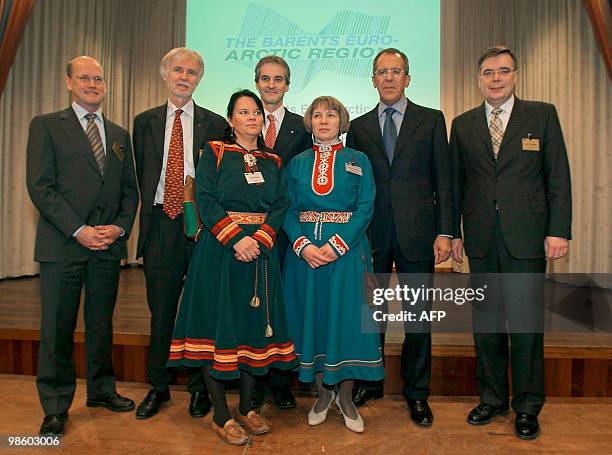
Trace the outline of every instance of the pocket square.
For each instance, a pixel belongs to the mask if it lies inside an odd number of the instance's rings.
[[[114,142],[112,146],[112,149],[121,162],[122,161],[123,161],[125,157],[125,152],[123,148],[123,146],[118,143]]]

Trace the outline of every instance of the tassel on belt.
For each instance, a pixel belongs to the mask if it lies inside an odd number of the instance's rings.
[[[352,212],[326,211],[328,212],[306,211],[299,212],[299,221],[302,223],[315,223],[314,232],[314,240],[322,240],[322,229],[323,223],[348,223],[352,215]]]

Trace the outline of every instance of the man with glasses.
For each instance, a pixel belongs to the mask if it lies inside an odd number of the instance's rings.
[[[151,313],[150,330],[150,346],[147,369],[151,389],[137,408],[136,419],[148,419],[157,414],[161,407],[170,401],[169,385],[174,373],[166,368],[176,313],[184,281],[195,243],[184,235],[183,222],[183,186],[187,175],[194,177],[200,154],[207,142],[221,138],[227,125],[221,116],[194,103],[192,96],[204,73],[204,63],[200,54],[190,49],[182,47],[170,50],[161,60],[160,73],[168,89],[168,102],[136,115],[133,132],[136,167],[141,196],[140,227],[136,257],[143,257],[143,261],[148,305]],[[189,413],[194,418],[204,417],[211,407],[201,370],[195,368],[190,374],[188,389],[191,394]]]
[[[568,160],[559,120],[554,105],[522,100],[514,95],[517,78],[517,62],[511,50],[501,45],[486,51],[478,60],[478,84],[484,98],[484,103],[454,119],[451,130],[451,154],[453,158],[456,219],[452,253],[455,260],[462,263],[464,240],[472,274],[501,273],[502,292],[491,297],[486,312],[473,307],[474,336],[477,359],[476,379],[480,394],[480,404],[471,411],[467,419],[470,424],[483,425],[491,422],[494,416],[507,414],[510,404],[516,413],[515,428],[517,436],[523,439],[533,439],[539,435],[538,415],[544,403],[544,384],[542,282],[536,277],[545,272],[547,260],[559,259],[567,254],[571,228],[571,187]],[[511,361],[513,397],[509,403],[508,365]],[[500,328],[491,318],[502,321]],[[463,238],[459,228],[463,220]],[[511,354],[508,347],[508,337],[511,345]]]
[[[376,183],[375,211],[370,228],[370,238],[373,254],[373,269],[375,273],[390,273],[394,264],[399,274],[420,274],[419,284],[412,283],[408,275],[400,275],[400,283],[412,286],[429,283],[435,265],[449,259],[453,229],[453,216],[449,158],[445,122],[442,112],[414,104],[403,93],[410,83],[408,57],[398,49],[389,48],[380,51],[374,59],[372,81],[379,94],[379,102],[373,110],[352,121],[347,137],[347,146],[365,152],[371,161]],[[433,423],[433,415],[427,401],[431,374],[431,334],[428,324],[412,324],[407,327],[401,355],[401,371],[404,382],[403,393],[410,409],[411,418],[417,425],[428,426]],[[380,398],[383,394],[383,381],[379,383],[356,383],[353,399],[356,405],[361,405],[371,398]],[[428,309],[428,305],[422,302],[410,309],[419,311]],[[384,348],[384,332],[380,338]]]
[[[311,136],[305,130],[303,120],[301,116],[290,111],[283,105],[284,97],[289,88],[290,82],[290,68],[284,59],[275,55],[268,55],[259,60],[255,69],[255,83],[263,103],[265,116],[263,132],[266,145],[280,155],[285,167],[293,157],[312,146]],[[253,407],[260,407],[264,404],[268,385],[275,405],[282,409],[289,409],[296,406],[295,398],[288,388],[291,377],[290,372],[272,369],[268,376],[258,381],[253,398]],[[283,231],[279,236],[277,244],[280,262],[282,268],[288,244],[287,236]]]
[[[91,57],[81,55],[67,64],[65,81],[73,102],[68,109],[36,117],[31,121],[27,151],[27,185],[30,196],[40,215],[36,239],[35,258],[40,264],[41,323],[37,378],[38,393],[45,415],[40,431],[42,435],[63,435],[76,387],[75,368],[72,356],[73,340],[82,290],[85,286],[84,314],[87,361],[87,407],[105,407],[112,411],[128,411],[134,408],[134,402],[117,394],[112,361],[112,318],[117,294],[121,260],[127,257],[126,241],[133,223],[138,203],[138,193],[129,133],[103,116],[101,108],[107,89],[101,64]]]

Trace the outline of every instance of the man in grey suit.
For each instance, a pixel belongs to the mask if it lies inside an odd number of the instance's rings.
[[[268,55],[259,60],[255,69],[255,83],[263,103],[265,116],[263,133],[266,145],[280,155],[284,166],[293,158],[303,151],[312,147],[312,137],[305,130],[303,119],[300,115],[291,112],[283,105],[284,95],[289,90],[290,82],[290,68],[284,59],[275,55]],[[262,406],[266,397],[266,381],[269,388],[274,402],[280,409],[289,409],[296,406],[295,398],[289,389],[290,373],[273,369],[267,377],[258,381],[253,398],[254,407]],[[277,246],[282,267],[289,240],[283,230],[279,237]]]
[[[373,255],[373,269],[375,273],[390,273],[394,263],[403,285],[414,287],[429,285],[435,265],[449,259],[453,232],[453,206],[449,156],[445,122],[442,112],[413,103],[403,94],[411,81],[407,56],[398,49],[390,48],[380,51],[373,61],[372,81],[379,94],[379,101],[373,110],[352,121],[346,140],[347,146],[366,153],[371,162],[376,184],[375,210],[369,232]],[[401,371],[404,382],[403,394],[409,406],[411,419],[418,425],[429,426],[433,421],[433,415],[427,401],[431,374],[431,341],[430,326],[411,324],[406,330],[401,359]],[[353,400],[357,406],[372,398],[379,398],[384,394],[380,383],[356,383]],[[425,310],[430,307],[421,301],[413,310]],[[381,340],[384,348],[384,332]],[[384,287],[389,283],[378,283]]]
[[[571,232],[571,187],[568,160],[562,133],[555,107],[551,104],[521,100],[513,94],[518,77],[516,60],[510,48],[499,46],[487,50],[478,60],[478,84],[484,98],[484,103],[454,119],[451,130],[451,152],[454,164],[454,177],[456,221],[452,252],[455,260],[463,262],[463,241],[473,274],[500,273],[504,275],[487,275],[484,281],[491,281],[500,292],[489,298],[485,308],[473,307],[474,336],[477,359],[477,380],[481,403],[469,413],[468,422],[474,425],[488,424],[496,415],[507,415],[509,404],[508,364],[511,360],[513,396],[511,404],[516,413],[515,428],[517,436],[523,439],[533,439],[539,435],[538,415],[544,402],[543,314],[541,274],[545,272],[547,260],[554,260],[566,256]],[[509,351],[507,329],[510,333],[511,354]],[[463,220],[463,238],[459,228]]]
[[[140,228],[136,257],[143,257],[148,305],[151,313],[150,330],[150,346],[147,368],[149,380],[152,387],[137,409],[136,418],[147,419],[155,415],[170,399],[169,385],[174,373],[166,368],[176,313],[184,281],[195,243],[184,235],[182,206],[184,181],[187,175],[194,177],[200,154],[208,141],[222,138],[227,123],[222,117],[195,104],[192,95],[204,75],[204,62],[199,53],[187,48],[174,48],[161,59],[160,74],[168,89],[168,102],[136,115],[134,122],[134,151],[137,175],[141,195]],[[211,407],[201,370],[195,369],[191,371],[188,389],[191,394],[189,413],[194,418],[204,417]]]
[[[68,109],[36,117],[31,121],[27,151],[27,186],[31,199],[40,213],[35,248],[35,260],[40,262],[41,304],[41,324],[37,379],[38,392],[45,416],[39,433],[46,435],[63,435],[76,386],[74,363],[72,359],[73,333],[76,325],[81,291],[85,286],[84,318],[87,359],[87,406],[102,406],[114,411],[128,411],[134,408],[134,402],[117,394],[112,363],[112,317],[117,295],[121,259],[127,257],[126,241],[133,224],[138,202],[138,193],[129,133],[104,117],[100,108],[107,91],[102,66],[92,57],[82,56],[68,62],[65,79],[67,88],[71,92],[72,104]]]

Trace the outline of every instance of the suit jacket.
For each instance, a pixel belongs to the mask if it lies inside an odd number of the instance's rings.
[[[351,122],[346,142],[347,146],[366,153],[372,164],[376,185],[375,209],[369,233],[375,259],[386,250],[390,243],[394,223],[397,239],[403,254],[408,261],[421,261],[433,259],[433,244],[437,235],[442,234],[453,235],[453,210],[452,187],[450,177],[450,162],[444,117],[441,111],[415,105],[409,99],[397,140],[392,165],[387,160],[378,117],[378,107]]]
[[[285,115],[279,131],[277,137],[274,147],[274,151],[281,156],[285,167],[290,160],[303,151],[312,148],[312,139],[310,134],[306,131],[304,126],[303,117],[284,108],[285,110]]]
[[[492,159],[492,146],[486,118],[484,103],[478,107],[462,114],[453,120],[451,132],[451,152],[454,164],[455,205],[456,211],[455,224],[456,236],[460,236],[459,225],[462,216],[466,252],[469,257],[484,257],[494,243],[496,220],[498,214],[503,237],[509,252],[516,258],[523,259],[544,257],[544,236],[571,237],[571,216],[572,208],[570,174],[565,144],[555,107],[548,103],[525,101],[515,98],[514,106],[501,143],[497,162]],[[522,143],[523,138],[538,139],[539,151],[524,150]]]
[[[35,246],[35,260],[41,262],[68,261],[85,261],[93,254],[109,259],[121,259],[127,257],[126,241],[133,224],[138,203],[138,190],[135,175],[130,137],[127,131],[104,117],[106,144],[106,159],[104,176],[100,171],[93,150],[73,109],[69,108],[61,111],[35,117],[30,125],[27,153],[27,186],[31,199],[40,213]],[[125,235],[121,237],[106,250],[94,252],[80,245],[72,235],[82,225],[96,225],[116,224],[125,231]]]
[[[133,135],[136,170],[141,195],[140,228],[137,250],[137,258],[141,257],[147,236],[152,208],[163,165],[164,145],[167,108],[167,103],[143,112],[136,116],[134,123]],[[208,141],[221,139],[227,126],[225,119],[217,114],[194,104],[193,141],[193,152],[194,168],[197,168],[200,154]]]

